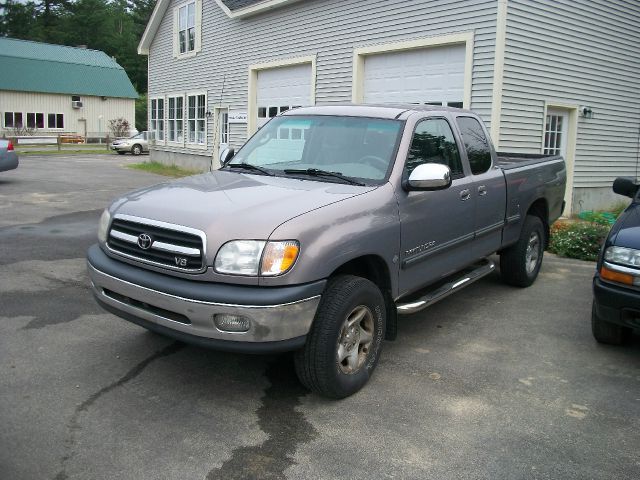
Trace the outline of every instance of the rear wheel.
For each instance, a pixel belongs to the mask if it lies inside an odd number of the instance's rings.
[[[597,310],[595,300],[592,303],[592,313],[591,317],[592,331],[594,337],[599,343],[615,345],[620,345],[624,343],[630,334],[631,330],[622,326],[613,323],[607,322],[600,318],[597,314]]]
[[[309,389],[321,395],[332,398],[344,398],[358,391],[367,383],[377,364],[380,354],[385,331],[386,311],[382,294],[376,285],[364,278],[348,275],[342,275],[331,279],[324,293],[304,348],[295,354],[296,372],[301,382]]]
[[[542,262],[546,239],[544,227],[541,220],[537,217],[528,215],[525,220],[520,237],[517,243],[506,249],[500,254],[500,266],[501,276],[504,282],[508,284],[520,287],[528,287],[534,282],[538,275]]]
[[[132,147],[131,153],[132,151],[132,154],[137,156],[141,154],[142,152],[142,148],[140,145],[136,144]]]

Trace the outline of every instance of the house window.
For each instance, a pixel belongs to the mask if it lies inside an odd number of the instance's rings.
[[[561,154],[563,129],[563,115],[547,115],[546,118],[545,128],[544,149],[543,153],[547,155],[557,155]]]
[[[81,101],[81,97],[79,96],[72,96],[72,102],[77,102]]]
[[[188,135],[187,139],[188,143],[203,145],[205,144],[206,120],[205,112],[206,110],[206,95],[202,94],[198,94],[196,95],[189,95],[187,98],[188,116],[187,129]]]
[[[44,114],[42,113],[27,113],[27,127],[30,128],[44,128]]]
[[[184,127],[183,123],[184,113],[184,97],[180,96],[176,97],[168,97],[168,141],[182,143],[183,141],[183,135]]]
[[[23,114],[20,112],[4,112],[4,128],[23,128]]]
[[[47,116],[47,128],[52,129],[63,129],[64,127],[64,116],[63,114],[59,114],[49,113]]]
[[[194,51],[196,39],[195,19],[196,3],[192,2],[178,8],[178,13],[179,22],[178,31],[178,37],[179,53],[182,54]]]
[[[150,109],[151,129],[155,134],[155,139],[159,141],[164,141],[164,98],[157,98],[155,99],[151,99],[151,105]]]
[[[221,114],[220,135],[220,143],[226,145],[229,143],[229,117],[228,112],[224,112]]]

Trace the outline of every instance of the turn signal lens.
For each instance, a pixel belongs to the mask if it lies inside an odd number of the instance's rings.
[[[299,244],[295,241],[282,241],[278,242],[269,242],[265,247],[263,254],[261,265],[261,275],[266,276],[274,276],[282,274],[288,271],[294,265],[299,253]]]
[[[611,281],[628,285],[634,285],[634,278],[632,275],[611,270],[603,266],[600,271],[600,275],[603,279]]]

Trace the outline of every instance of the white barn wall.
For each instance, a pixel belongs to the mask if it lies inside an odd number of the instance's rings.
[[[82,118],[86,119],[86,131],[90,133],[102,132],[108,132],[108,120],[124,117],[134,129],[135,125],[135,99],[107,97],[104,101],[101,97],[80,95],[83,107],[77,110],[71,107],[71,95],[6,91],[0,91],[0,125],[4,126],[4,112],[23,112],[23,120],[26,125],[26,112],[45,113],[45,127],[48,113],[64,113],[64,129],[38,129],[37,134],[45,135],[63,133],[75,133],[84,135],[84,122],[79,121]],[[100,125],[99,116],[102,116],[102,125]],[[3,129],[4,133],[12,131]]]

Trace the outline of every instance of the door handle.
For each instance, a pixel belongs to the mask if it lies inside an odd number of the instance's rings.
[[[481,196],[483,196],[487,194],[487,190],[485,186],[484,185],[480,185],[478,188],[478,194]]]
[[[460,191],[460,197],[462,201],[464,201],[468,200],[471,196],[470,190],[469,189],[465,189],[465,190]]]

